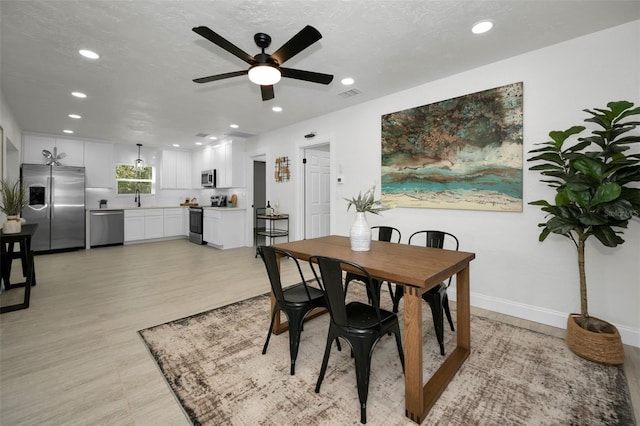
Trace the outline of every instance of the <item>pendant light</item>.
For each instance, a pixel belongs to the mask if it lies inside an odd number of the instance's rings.
[[[134,169],[138,171],[140,171],[144,169],[144,162],[141,158],[140,151],[142,144],[139,143],[135,145],[139,146],[138,147],[138,157],[134,162]]]

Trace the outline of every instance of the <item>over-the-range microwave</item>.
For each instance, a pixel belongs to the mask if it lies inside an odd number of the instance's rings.
[[[215,188],[216,186],[216,171],[217,170],[214,169],[210,170],[206,170],[201,172],[201,185],[202,187],[206,187]]]

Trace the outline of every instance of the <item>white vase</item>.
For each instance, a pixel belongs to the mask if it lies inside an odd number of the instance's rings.
[[[371,230],[365,216],[365,212],[356,212],[356,218],[350,230],[350,237],[351,249],[354,251],[369,251],[371,242]]]
[[[7,216],[7,219],[3,225],[3,233],[8,234],[18,233],[21,232],[21,228],[22,224],[21,220],[19,216]]]

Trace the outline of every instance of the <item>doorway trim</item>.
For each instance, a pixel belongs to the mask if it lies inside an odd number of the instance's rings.
[[[320,147],[328,147],[329,151],[330,167],[330,200],[332,201],[330,207],[330,221],[329,230],[330,234],[334,227],[334,203],[333,203],[335,192],[335,174],[333,164],[335,164],[334,153],[331,138],[327,138],[322,141],[304,142],[299,145],[298,149],[296,162],[299,167],[297,183],[298,203],[298,208],[297,215],[302,219],[297,222],[296,231],[300,239],[304,239],[306,236],[306,168],[302,161],[305,157],[305,151],[309,149],[316,149]]]
[[[255,151],[247,154],[246,159],[246,171],[245,176],[247,184],[246,201],[245,234],[245,245],[248,247],[253,247],[254,241],[254,223],[255,211],[253,206],[252,208],[254,197],[254,187],[253,183],[254,175],[254,161],[263,161],[267,163],[268,153],[263,151]],[[265,173],[265,188],[267,195],[269,192],[269,181],[266,177],[266,170]]]

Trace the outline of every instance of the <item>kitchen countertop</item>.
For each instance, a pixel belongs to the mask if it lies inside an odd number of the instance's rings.
[[[203,206],[202,205],[203,209],[212,210],[229,211],[246,210],[246,208],[230,207],[217,207]]]
[[[130,207],[120,207],[98,208],[85,208],[86,211],[103,211],[126,210],[133,210],[156,209],[181,208],[189,208],[185,206],[177,206],[152,206]],[[202,209],[207,209],[223,211],[231,211],[246,210],[246,208],[232,207],[218,207],[202,206],[198,206],[204,208]]]

